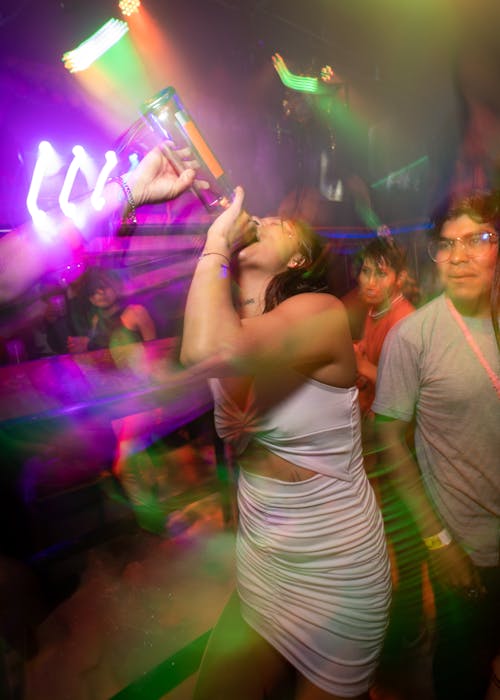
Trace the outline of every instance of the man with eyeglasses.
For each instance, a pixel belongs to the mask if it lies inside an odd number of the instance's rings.
[[[433,666],[435,692],[438,700],[480,700],[485,694],[491,672],[491,661],[500,647],[500,576],[499,559],[500,511],[500,337],[498,326],[500,288],[499,236],[500,226],[500,198],[497,194],[477,194],[453,203],[435,223],[428,249],[444,289],[442,294],[399,323],[387,336],[380,361],[373,409],[376,414],[380,467],[411,511],[426,546],[435,601],[436,643]],[[404,440],[413,415],[416,421],[414,454]]]

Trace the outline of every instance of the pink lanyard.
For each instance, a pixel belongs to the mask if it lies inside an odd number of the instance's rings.
[[[452,315],[455,319],[462,331],[467,341],[487,373],[496,391],[499,398],[500,398],[500,378],[495,373],[489,364],[483,353],[477,344],[465,323],[462,317],[458,312],[449,298],[446,296],[446,301]]]

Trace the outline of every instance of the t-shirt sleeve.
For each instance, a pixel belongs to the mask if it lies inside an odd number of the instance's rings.
[[[372,410],[378,414],[405,421],[410,422],[413,416],[418,394],[419,380],[418,355],[415,346],[404,331],[406,327],[399,324],[390,331],[385,340],[382,351],[378,368],[375,399],[372,405]]]

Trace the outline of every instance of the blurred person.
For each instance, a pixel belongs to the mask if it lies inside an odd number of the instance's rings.
[[[87,322],[87,330],[85,334],[80,336],[69,336],[67,340],[68,351],[72,353],[89,351],[144,341],[154,340],[156,336],[155,324],[146,308],[140,304],[124,304],[123,299],[123,283],[119,275],[112,270],[91,266],[84,272],[80,281],[77,297],[81,300]]]
[[[372,405],[374,399],[378,364],[384,341],[391,328],[416,309],[405,295],[409,276],[406,252],[390,234],[376,236],[364,247],[359,255],[361,262],[358,277],[358,291],[360,299],[368,308],[361,340],[354,344],[357,362],[359,398],[361,411],[363,447],[365,467],[379,497],[390,547],[394,590],[391,609],[390,623],[382,657],[382,672],[385,664],[391,667],[396,656],[400,657],[416,647],[424,639],[425,627],[423,613],[423,567],[425,559],[425,551],[408,510],[395,495],[390,482],[376,471],[376,446]]]
[[[500,21],[500,7],[498,3],[487,0],[476,3],[462,1],[455,4],[456,37],[450,57],[452,100],[436,119],[434,132],[427,150],[430,156],[430,211],[450,193],[457,198],[477,189],[494,189],[500,187],[500,96],[496,88],[499,76],[500,56],[497,27]],[[470,46],[476,46],[472,52]]]
[[[295,698],[367,698],[386,628],[390,593],[390,573],[380,512],[363,467],[355,358],[344,305],[327,291],[325,245],[309,227],[299,221],[274,217],[252,220],[242,211],[243,191],[238,187],[232,205],[212,224],[190,286],[185,314],[180,361],[209,376],[214,397],[216,429],[236,458],[238,465],[237,593],[232,596],[213,631],[200,668],[194,698],[265,698],[267,693],[292,681]]]
[[[89,321],[91,305],[90,300],[81,291],[83,273],[81,273],[65,287],[59,285],[53,289],[49,287],[48,294],[44,295],[46,305],[44,315],[44,326],[46,341],[52,353],[59,354],[65,354],[69,352],[68,337],[85,337],[89,329]]]
[[[159,534],[164,533],[166,513],[166,502],[167,452],[158,450],[154,445],[161,435],[157,433],[156,418],[157,412],[148,413],[144,416],[133,414],[111,421],[117,442],[111,472],[120,484],[133,510],[138,523],[144,529]],[[84,311],[87,322],[87,331],[83,336],[68,336],[67,344],[70,354],[110,348],[156,339],[155,323],[144,305],[123,303],[123,283],[118,273],[113,270],[92,266],[87,268],[79,280],[76,300]],[[133,366],[134,371],[140,371],[143,364],[140,353],[122,358],[117,355],[114,360],[121,365],[124,359]]]
[[[374,398],[378,364],[384,340],[389,330],[400,320],[416,309],[403,293],[408,275],[406,253],[393,238],[384,236],[373,239],[361,252],[361,265],[358,276],[359,295],[364,303],[369,306],[361,340],[355,344],[355,350],[359,377],[358,381],[359,397],[362,416],[368,416]]]
[[[366,700],[385,632],[390,595],[390,574],[381,516],[363,467],[354,351],[343,304],[326,292],[320,270],[323,258],[315,236],[297,222],[266,219],[248,227],[248,216],[241,212],[243,192],[237,188],[232,204],[213,224],[194,274],[186,307],[182,352],[183,362],[193,365],[185,374],[188,379],[219,377],[213,382],[219,431],[239,447],[240,474],[239,481],[238,584],[239,598],[233,597],[215,630],[200,671],[197,697],[214,698],[214,685],[226,697],[264,697],[264,687],[276,681],[276,675],[295,668],[298,678],[297,698],[356,698]],[[105,207],[95,213],[87,200],[77,205],[87,216],[86,236],[103,226],[134,213],[136,206],[172,199],[192,184],[196,172],[191,168],[178,175],[163,148],[154,148],[121,183],[111,182],[104,191]],[[81,232],[65,219],[58,230],[57,255],[48,255],[31,223],[0,240],[1,251],[23,262],[14,273],[10,267],[0,270],[0,301],[12,300],[42,274],[70,256],[75,237],[81,242]],[[257,240],[236,254],[241,230],[257,229]],[[237,629],[230,629],[230,641],[224,635],[224,623],[234,610]],[[239,292],[231,282],[229,258],[233,251]],[[250,644],[235,645],[233,633]]]
[[[29,222],[11,231],[0,239],[0,260],[16,260],[16,265],[0,265],[0,305],[18,304],[24,293],[44,275],[68,266],[75,258],[75,251],[80,252],[82,244],[104,229],[107,233],[119,228],[122,222],[134,216],[136,207],[144,203],[164,202],[177,197],[191,186],[195,180],[197,164],[186,151],[179,152],[188,168],[181,172],[165,157],[163,145],[150,151],[133,171],[107,184],[103,192],[104,207],[97,211],[92,207],[90,196],[75,202],[79,227],[60,212],[48,212],[52,236],[43,236],[34,222]],[[146,315],[138,313],[128,315],[125,310],[120,314],[116,284],[107,276],[93,271],[86,276],[96,320],[93,338],[85,334],[89,319],[88,297],[74,296],[79,324],[76,328],[83,339],[79,347],[74,344],[72,350],[92,349],[113,342],[114,326],[118,325],[121,337],[127,336],[129,342],[133,333],[136,339],[148,340],[155,336],[151,324],[143,323]],[[27,474],[24,486],[29,490],[37,474],[38,465],[46,469],[44,453]],[[95,447],[99,454],[107,448],[108,431],[105,438],[89,445],[91,450]],[[94,462],[88,458],[88,451],[82,449],[84,468],[93,468]],[[60,454],[66,455],[59,442],[53,444],[58,464]],[[119,441],[115,460],[128,457]],[[54,319],[61,313],[61,299],[56,299]],[[69,450],[75,438],[71,430],[66,430]],[[105,429],[104,422],[100,419],[101,428]],[[78,299],[85,301],[78,306]],[[106,464],[100,458],[99,465]],[[198,182],[202,188],[206,183]]]
[[[433,666],[435,692],[438,700],[484,698],[492,661],[500,646],[500,575],[499,558],[500,500],[499,460],[500,450],[500,336],[499,332],[500,264],[499,253],[500,205],[498,192],[473,194],[451,202],[445,212],[437,216],[428,247],[445,291],[402,321],[387,335],[379,365],[374,405],[380,453],[379,469],[386,473],[413,516],[428,553],[436,610],[436,643]],[[414,455],[407,444],[406,433],[414,415],[416,419]]]

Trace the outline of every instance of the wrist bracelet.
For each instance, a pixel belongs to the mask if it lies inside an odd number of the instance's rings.
[[[213,255],[217,255],[225,259],[226,260],[228,265],[230,264],[230,260],[228,256],[219,252],[213,251],[203,252],[199,257],[199,260],[207,256]]]
[[[125,218],[125,223],[132,225],[137,225],[136,204],[131,190],[123,176],[119,176],[114,178],[109,182],[114,182],[118,184],[121,188],[126,197],[127,203],[127,212]]]
[[[449,545],[452,541],[452,537],[448,530],[444,529],[438,533],[433,536],[425,537],[423,539],[424,544],[428,550],[433,550],[440,549]]]

